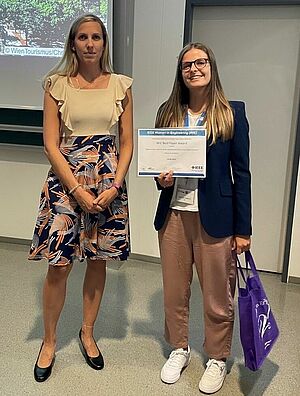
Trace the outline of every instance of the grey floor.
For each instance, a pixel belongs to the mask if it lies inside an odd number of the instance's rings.
[[[33,366],[41,343],[42,331],[41,291],[47,266],[45,262],[30,262],[26,260],[27,246],[0,243],[1,336],[0,341],[0,395],[100,395],[104,396],[117,395],[147,396],[166,395],[200,395],[198,384],[200,377],[204,371],[205,356],[201,353],[202,337],[202,317],[201,296],[197,280],[194,279],[192,287],[190,328],[190,343],[192,351],[192,361],[175,385],[164,385],[159,378],[159,372],[170,350],[163,338],[163,315],[160,265],[140,261],[130,260],[120,266],[109,264],[106,289],[95,332],[96,338],[105,358],[106,365],[104,370],[97,372],[86,365],[79,350],[77,336],[81,323],[81,290],[85,264],[76,262],[69,279],[67,299],[58,328],[58,345],[55,364],[51,378],[44,383],[36,383],[33,378]],[[254,373],[243,367],[242,351],[240,346],[237,323],[235,327],[232,356],[228,363],[230,371],[223,387],[217,395],[286,395],[295,396],[300,394],[300,285],[282,284],[278,275],[263,273],[262,278],[281,332],[280,338],[261,369]]]

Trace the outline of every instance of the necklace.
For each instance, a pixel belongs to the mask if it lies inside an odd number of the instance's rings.
[[[76,84],[77,82],[78,89],[92,89],[95,85],[95,84],[102,75],[102,72],[91,81],[90,82],[85,79],[82,75],[78,74],[75,78]],[[79,80],[77,76],[80,76],[82,80],[86,81],[84,85],[81,85]]]

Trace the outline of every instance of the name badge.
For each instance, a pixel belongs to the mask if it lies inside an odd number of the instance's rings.
[[[182,188],[178,187],[176,193],[176,201],[179,202],[187,204],[194,204],[195,192],[196,191],[185,188]]]

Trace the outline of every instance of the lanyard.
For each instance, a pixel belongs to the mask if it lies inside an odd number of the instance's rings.
[[[196,125],[194,126],[203,126],[204,116],[205,118],[205,112],[202,112],[200,115]],[[188,111],[187,111],[184,118],[184,127],[187,127],[191,126],[189,124],[189,118]]]

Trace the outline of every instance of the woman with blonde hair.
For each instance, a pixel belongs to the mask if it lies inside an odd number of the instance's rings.
[[[55,359],[56,327],[65,300],[67,279],[75,258],[88,261],[83,286],[83,319],[79,334],[80,347],[87,364],[97,371],[104,367],[103,357],[93,337],[93,330],[104,290],[106,275],[106,260],[126,260],[129,253],[128,210],[126,186],[124,181],[132,156],[133,148],[131,78],[113,73],[109,55],[109,45],[107,31],[102,21],[95,15],[89,14],[80,17],[73,23],[66,41],[64,54],[60,62],[45,78],[44,113],[44,145],[51,167],[42,191],[38,215],[29,257],[30,260],[47,259],[49,264],[43,290],[44,337],[34,369],[34,376],[37,382],[43,382],[50,376]],[[119,153],[115,141],[118,134],[119,140]]]
[[[249,167],[249,128],[245,113],[245,105],[241,102],[230,102],[226,99],[220,81],[214,54],[208,47],[199,43],[191,43],[184,47],[179,55],[175,80],[170,97],[159,109],[156,120],[156,127],[182,127],[205,126],[207,131],[206,168],[206,175],[205,179],[189,178],[174,178],[171,170],[161,173],[157,180],[157,185],[161,192],[154,224],[158,233],[163,275],[165,319],[165,339],[174,348],[161,371],[161,380],[166,383],[174,383],[179,379],[182,371],[190,363],[191,355],[188,340],[188,327],[190,290],[194,263],[202,290],[204,314],[204,349],[208,357],[207,367],[199,383],[199,390],[205,393],[215,393],[222,387],[226,374],[226,358],[230,355],[234,320],[234,297],[236,274],[236,255],[250,248],[251,222],[251,177]]]

